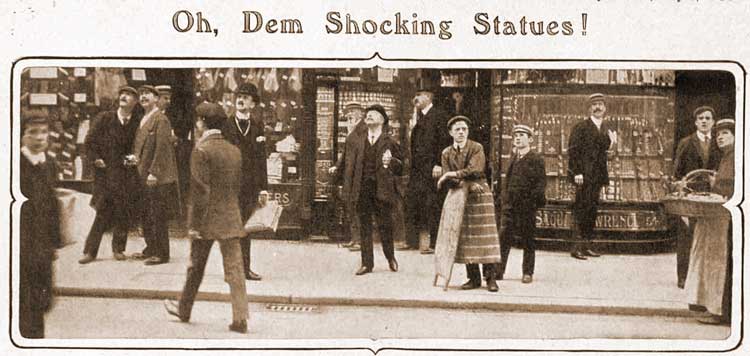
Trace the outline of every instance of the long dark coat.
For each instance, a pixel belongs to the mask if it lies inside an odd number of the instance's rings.
[[[583,174],[584,180],[584,185],[605,186],[609,184],[609,180],[607,166],[607,151],[611,143],[608,133],[609,126],[607,122],[603,120],[600,131],[590,118],[576,124],[572,130],[569,139],[568,155],[569,155],[568,175],[572,183],[575,176],[579,174]]]
[[[52,259],[55,249],[60,247],[59,212],[58,202],[54,190],[57,172],[55,162],[48,156],[45,163],[41,163],[35,166],[22,154],[20,165],[20,182],[21,192],[28,200],[23,203],[21,210],[20,239],[20,301],[22,309],[42,311],[47,310],[51,302],[52,280]]]
[[[357,156],[354,152],[358,152],[355,146],[362,144],[368,128],[362,119],[355,127],[353,131],[346,137],[344,151],[335,164],[336,170],[333,179],[334,184],[342,185],[342,200],[349,202],[354,201],[358,198],[349,199],[352,189],[353,173]]]
[[[411,166],[409,173],[409,180],[407,186],[407,199],[420,202],[419,206],[441,206],[436,185],[436,179],[432,178],[432,171],[434,166],[440,166],[442,153],[444,149],[452,144],[452,139],[448,133],[447,124],[448,116],[434,105],[424,116],[418,119],[416,124],[412,129],[410,139]]]
[[[94,172],[95,178],[91,203],[94,208],[98,210],[103,208],[114,209],[116,218],[128,219],[129,224],[133,222],[141,189],[137,169],[133,167],[125,167],[124,162],[125,156],[133,153],[133,144],[142,114],[138,111],[134,111],[127,125],[123,126],[118,119],[116,111],[109,111],[101,114],[98,118],[96,124],[88,135],[85,143],[89,158],[92,162],[101,158],[106,164],[106,168],[95,168]]]
[[[242,156],[242,164],[241,185],[239,194],[240,206],[244,220],[249,218],[256,205],[259,191],[268,189],[266,154],[265,142],[258,142],[258,137],[264,136],[264,127],[259,109],[250,112],[250,124],[245,132],[241,131],[235,115],[233,115],[226,120],[221,130],[223,135],[227,141],[239,148]]]

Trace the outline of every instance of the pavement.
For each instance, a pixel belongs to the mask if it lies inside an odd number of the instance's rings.
[[[394,273],[389,270],[380,245],[375,246],[375,270],[361,277],[353,275],[360,265],[359,252],[352,252],[333,243],[278,240],[254,240],[252,244],[252,269],[263,276],[263,281],[248,281],[246,287],[250,302],[265,303],[433,308],[479,309],[501,311],[685,317],[690,316],[684,291],[676,287],[675,253],[647,255],[608,255],[583,261],[576,260],[562,252],[537,251],[534,281],[530,284],[521,284],[521,249],[512,249],[504,281],[498,281],[499,293],[490,293],[485,288],[466,291],[459,289],[467,277],[463,265],[455,265],[448,290],[434,286],[434,255],[422,255],[415,251],[396,251],[400,271]],[[58,251],[55,294],[64,296],[153,299],[178,298],[185,280],[189,254],[189,240],[171,238],[171,260],[167,264],[148,266],[137,260],[115,261],[110,252],[110,236],[105,235],[96,261],[86,265],[76,263],[82,255],[83,245],[81,241],[70,244]],[[214,245],[197,300],[229,301],[229,287],[224,281],[219,247]],[[130,236],[126,254],[140,251],[145,246],[142,238]]]

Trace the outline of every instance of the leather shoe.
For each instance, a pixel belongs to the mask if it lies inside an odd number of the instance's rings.
[[[346,248],[348,248],[354,245],[355,244],[357,243],[353,241],[351,241],[346,243],[345,243],[341,245],[341,247]]]
[[[247,333],[247,322],[246,320],[242,320],[240,321],[233,321],[229,326],[229,330],[232,331],[239,333],[243,333],[241,334]]]
[[[146,265],[156,265],[163,264],[168,262],[168,259],[160,258],[162,257],[152,256],[145,260],[144,263]]]
[[[78,263],[81,264],[87,264],[94,261],[95,259],[95,257],[89,254],[85,254],[83,258],[79,259]]]
[[[491,278],[487,279],[487,288],[489,292],[497,292],[499,289],[497,284],[494,278]]]
[[[482,287],[481,286],[481,281],[471,280],[469,280],[461,286],[461,289],[466,290],[474,289]]]
[[[398,270],[398,264],[395,258],[390,260],[389,261],[389,269],[394,272],[397,272]]]
[[[581,260],[587,260],[587,259],[586,255],[582,254],[584,253],[580,251],[574,251],[576,252],[572,252],[571,255],[572,257]]]
[[[427,255],[434,254],[435,252],[436,251],[432,248],[428,248],[424,250],[422,250],[421,249],[420,254]]]
[[[364,266],[361,266],[355,273],[355,275],[363,275],[372,272],[372,268]]]
[[[586,249],[581,252],[586,256],[591,257],[599,257],[602,255],[600,254],[595,252],[589,249]]]
[[[152,256],[149,256],[141,252],[135,252],[137,253],[133,253],[130,257],[132,259],[138,260],[142,260],[150,258]]]
[[[712,315],[698,317],[696,318],[699,323],[712,325],[716,325],[721,323],[722,321],[720,316],[710,314]]]
[[[114,252],[113,255],[114,259],[120,261],[126,260],[127,258],[123,253],[119,252]]]
[[[355,244],[347,248],[350,250],[348,251],[356,252],[361,250],[361,246],[359,244]]]
[[[189,321],[189,317],[184,317],[180,314],[179,309],[179,305],[177,302],[167,299],[166,298],[163,302],[164,307],[168,314],[172,315],[178,318],[182,322],[187,322]]]
[[[245,271],[245,276],[246,280],[259,281],[263,278],[258,274],[252,271],[253,270],[247,270],[249,271]]]
[[[522,283],[527,284],[531,283],[533,279],[532,275],[526,274],[524,274],[522,278]]]
[[[397,247],[395,249],[398,251],[417,250],[419,248],[406,244],[402,244],[404,245],[395,246]]]

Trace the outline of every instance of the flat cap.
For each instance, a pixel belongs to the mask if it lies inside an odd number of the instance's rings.
[[[374,104],[366,108],[365,112],[374,111],[375,111],[379,113],[383,116],[384,120],[384,125],[387,125],[389,119],[386,110],[383,106],[378,104]]]
[[[159,95],[159,93],[154,86],[150,85],[143,85],[138,88],[138,92],[150,91],[151,92],[156,95]]]
[[[697,117],[700,114],[707,111],[711,112],[712,116],[715,116],[716,114],[715,109],[710,106],[698,106],[693,112],[693,117]]]
[[[134,96],[138,96],[138,91],[134,88],[130,86],[121,86],[118,91],[118,94],[122,94],[124,92],[131,94]]]
[[[467,117],[462,115],[458,115],[456,116],[455,116],[450,119],[449,120],[447,124],[448,129],[449,129],[457,122],[461,121],[465,122],[468,126],[472,126],[472,121]]]
[[[210,120],[223,120],[227,118],[227,116],[224,110],[220,105],[213,103],[207,102],[203,102],[196,107],[196,115],[205,119]]]
[[[733,131],[734,133],[735,125],[735,120],[732,118],[722,118],[721,120],[717,121],[715,127],[717,131],[723,129],[729,129]]]

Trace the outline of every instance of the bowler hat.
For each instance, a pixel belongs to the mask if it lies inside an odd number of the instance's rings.
[[[365,112],[374,111],[375,111],[381,114],[384,119],[384,126],[388,125],[389,118],[386,112],[386,110],[383,106],[378,104],[374,104],[366,108]]]
[[[707,111],[711,112],[712,116],[712,117],[716,115],[716,113],[714,109],[710,106],[698,106],[693,112],[693,117],[696,117],[702,113]]]
[[[130,86],[121,86],[118,91],[118,94],[123,94],[121,93],[125,92],[137,97],[138,95],[138,91],[134,88]]]
[[[529,126],[525,125],[520,125],[520,124],[514,126],[512,132],[514,134],[518,132],[525,133],[530,137],[533,135],[533,131]]]
[[[258,90],[256,86],[250,83],[243,83],[236,89],[236,94],[240,95],[248,95],[252,97],[255,103],[259,103],[259,99]]]
[[[149,91],[158,96],[159,94],[159,93],[154,86],[150,85],[143,85],[138,88],[138,92]]]
[[[461,115],[457,115],[459,116],[455,116],[450,119],[449,120],[447,124],[447,128],[450,129],[454,123],[461,121],[465,122],[468,126],[472,126],[472,122],[468,117]]]

